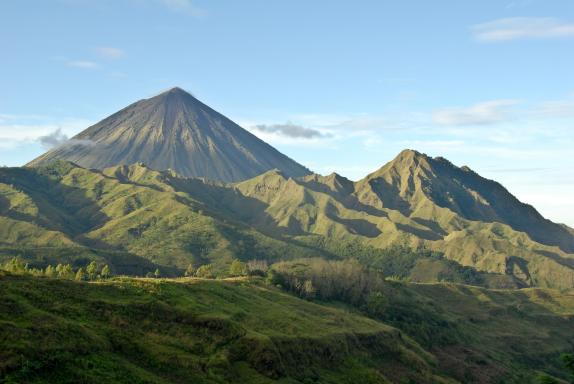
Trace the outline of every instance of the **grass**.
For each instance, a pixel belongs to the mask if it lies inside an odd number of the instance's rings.
[[[566,380],[567,375],[558,359],[560,353],[574,350],[574,292],[544,289],[494,290],[455,284],[422,284],[387,282],[381,291],[385,304],[376,311],[370,311],[335,302],[310,302],[269,286],[257,278],[239,278],[223,280],[206,280],[194,278],[160,279],[118,277],[104,282],[78,282],[0,273],[0,383],[86,382],[174,383],[183,382],[214,383],[403,383],[530,383],[540,371]]]
[[[172,383],[177,382],[218,383],[271,382],[294,383],[320,382],[327,383],[386,383],[397,378],[422,383],[441,382],[434,367],[435,359],[398,330],[347,310],[304,301],[253,280],[214,281],[194,279],[175,280],[118,278],[106,282],[88,283],[9,275],[2,273],[0,281],[0,382],[11,383],[86,382]]]

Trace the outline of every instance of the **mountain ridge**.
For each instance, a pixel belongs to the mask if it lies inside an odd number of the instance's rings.
[[[88,170],[66,162],[32,168],[0,169],[0,218],[3,222],[4,233],[1,237],[6,247],[22,246],[33,247],[68,243],[128,254],[167,268],[184,269],[188,264],[199,265],[211,262],[224,267],[232,258],[258,257],[277,260],[299,257],[340,257],[345,254],[360,258],[362,254],[376,255],[398,243],[405,243],[414,249],[422,247],[444,254],[445,259],[487,274],[517,281],[520,286],[574,287],[574,254],[563,251],[556,245],[562,238],[537,241],[529,234],[494,216],[492,221],[477,221],[465,216],[468,212],[457,210],[458,204],[446,205],[433,200],[433,188],[452,188],[453,201],[489,199],[487,194],[467,189],[453,178],[445,184],[431,179],[438,174],[444,178],[445,172],[434,168],[444,166],[475,178],[473,173],[441,160],[435,160],[413,152],[405,152],[374,173],[354,183],[336,174],[325,176],[315,174],[293,179],[279,170],[271,170],[246,181],[230,184],[181,176],[173,171],[156,171],[142,164],[120,165],[102,170]],[[429,275],[416,260],[417,279],[435,279],[442,273]],[[368,264],[381,269],[377,257],[368,256]],[[381,193],[380,186],[390,184],[396,191]],[[360,241],[359,249],[349,254],[345,249]],[[551,223],[567,233],[567,227]]]

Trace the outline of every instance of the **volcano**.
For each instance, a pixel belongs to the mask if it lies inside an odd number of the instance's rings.
[[[44,164],[57,160],[67,160],[86,168],[103,169],[111,166],[131,164],[141,162],[153,169],[160,170],[171,169],[184,177],[200,177],[212,180],[227,182],[235,182],[248,179],[273,169],[277,169],[292,178],[310,174],[309,170],[275,149],[226,117],[209,107],[181,88],[176,87],[151,98],[138,101],[115,113],[80,133],[67,142],[50,150],[27,165],[32,166]]]

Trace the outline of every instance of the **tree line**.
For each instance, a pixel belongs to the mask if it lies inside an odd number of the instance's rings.
[[[204,264],[196,268],[191,264],[189,264],[184,273],[184,277],[194,277],[211,279],[222,276],[229,277],[254,276],[260,276],[265,277],[269,268],[268,264],[266,260],[251,260],[247,262],[243,262],[237,259],[233,259],[227,271],[218,271],[216,267],[212,264]]]
[[[28,263],[24,263],[19,257],[14,257],[0,266],[0,269],[16,274],[23,274],[35,276],[43,276],[51,278],[55,278],[80,281],[91,281],[110,278],[112,275],[110,267],[106,264],[99,266],[94,260],[85,267],[80,267],[74,270],[71,264],[65,264],[49,265],[44,268],[36,268],[30,267]]]

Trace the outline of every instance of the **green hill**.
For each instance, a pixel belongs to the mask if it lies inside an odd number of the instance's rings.
[[[195,382],[200,383],[428,383],[534,383],[534,378],[541,370],[564,379],[567,375],[558,358],[561,352],[571,351],[574,344],[571,331],[574,317],[574,294],[538,288],[516,291],[488,290],[459,285],[382,282],[377,293],[371,290],[368,307],[359,308],[340,301],[327,299],[303,300],[264,283],[261,279],[218,280],[117,278],[101,282],[78,282],[0,273],[0,381],[10,383],[84,382],[163,383]]]
[[[387,274],[419,281],[459,281],[496,287],[527,286],[569,288],[574,286],[574,254],[568,253],[572,238],[571,230],[542,218],[532,207],[522,204],[497,183],[482,178],[465,168],[458,168],[442,159],[433,159],[413,151],[405,151],[385,167],[356,183],[335,174],[327,176],[314,175],[293,179],[276,170],[239,183],[226,184],[181,177],[172,171],[155,171],[142,164],[123,165],[100,170],[88,170],[67,162],[57,162],[36,168],[0,168],[0,259],[19,255],[39,268],[59,262],[71,262],[76,266],[83,266],[93,259],[110,263],[114,272],[141,275],[160,267],[166,275],[180,275],[187,266],[211,263],[221,270],[226,269],[232,259],[265,259],[271,262],[303,257],[356,258],[376,268],[388,269]]]
[[[160,383],[190,382],[199,383],[300,383],[319,380],[325,383],[386,383],[407,380],[418,383],[451,383],[436,373],[436,359],[398,330],[375,321],[343,310],[304,301],[258,283],[249,281],[223,282],[193,280],[169,281],[137,279],[119,279],[104,283],[84,283],[0,275],[0,339],[3,347],[0,351],[0,380],[7,382],[46,383],[99,383],[103,382]]]

